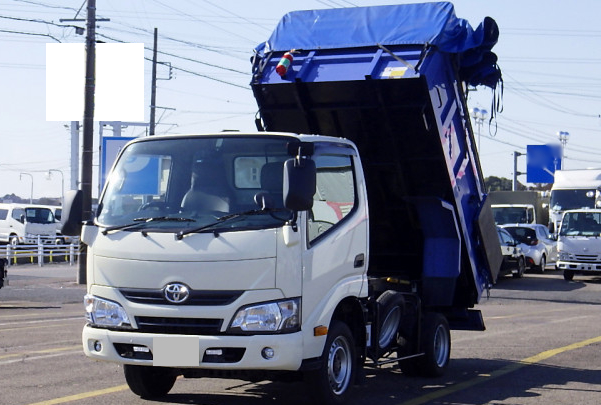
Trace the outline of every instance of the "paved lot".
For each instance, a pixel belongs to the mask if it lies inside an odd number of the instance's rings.
[[[377,370],[368,370],[365,384],[356,388],[353,404],[411,405],[422,404],[493,404],[497,405],[584,404],[598,405],[601,401],[601,278],[578,277],[572,282],[565,282],[557,271],[549,271],[542,274],[527,274],[524,279],[504,278],[492,289],[490,299],[483,299],[479,307],[483,312],[487,328],[486,332],[453,332],[452,362],[446,375],[436,379],[408,378],[391,366]],[[12,405],[89,404],[267,404],[308,404],[305,387],[299,383],[248,383],[237,380],[209,379],[193,380],[179,379],[170,394],[161,401],[145,401],[132,394],[125,384],[121,366],[91,361],[82,354],[80,339],[83,323],[83,307],[81,301],[86,288],[74,282],[77,268],[56,264],[45,266],[16,266],[9,268],[10,286],[0,290],[0,404]]]

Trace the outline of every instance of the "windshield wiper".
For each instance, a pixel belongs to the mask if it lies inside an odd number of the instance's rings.
[[[133,223],[111,226],[105,228],[102,232],[103,235],[105,235],[109,232],[117,230],[125,230],[135,228],[153,222],[161,221],[176,222],[195,222],[195,220],[190,218],[180,217],[170,217],[162,216],[160,217],[142,217],[133,219]]]
[[[179,241],[185,236],[192,233],[197,233],[228,221],[247,216],[268,213],[273,217],[282,221],[286,221],[286,219],[278,218],[272,215],[273,212],[290,211],[286,209],[264,209],[255,209],[242,212],[238,213],[234,213],[230,214],[217,218],[217,221],[195,228],[185,229],[187,230],[182,230],[176,233],[176,237]]]

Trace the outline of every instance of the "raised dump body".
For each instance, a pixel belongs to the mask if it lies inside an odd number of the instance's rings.
[[[254,60],[252,85],[260,114],[259,127],[266,130],[328,135],[350,139],[358,146],[366,178],[369,199],[370,239],[369,275],[423,280],[423,300],[426,305],[463,308],[473,305],[496,276],[500,261],[500,252],[490,209],[486,203],[483,180],[465,99],[464,84],[495,86],[500,76],[491,48],[496,42],[498,31],[494,20],[487,18],[475,31],[463,20],[456,17],[451,3],[421,4],[292,12],[284,16],[269,40],[257,48]],[[294,58],[283,76],[278,73],[277,65],[288,64],[282,59],[287,52]]]

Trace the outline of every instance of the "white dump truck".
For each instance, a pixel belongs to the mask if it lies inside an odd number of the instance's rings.
[[[127,383],[133,392],[147,399],[168,394],[178,376],[246,378],[250,380],[304,378],[317,403],[345,403],[364,368],[394,362],[407,374],[440,376],[449,365],[452,329],[484,330],[484,322],[475,305],[495,281],[502,257],[492,214],[486,195],[463,89],[465,84],[494,84],[499,73],[489,50],[496,41],[496,23],[488,18],[477,31],[456,17],[451,3],[422,4],[294,12],[285,16],[270,39],[255,50],[252,86],[259,108],[261,133],[229,132],[198,135],[170,135],[146,137],[131,142],[122,149],[108,178],[93,219],[81,222],[81,193],[70,194],[63,213],[63,234],[79,234],[88,247],[86,311],[87,321],[82,337],[85,354],[90,358],[123,364]],[[494,77],[478,74],[477,63],[461,67],[475,53],[487,54],[486,72]]]

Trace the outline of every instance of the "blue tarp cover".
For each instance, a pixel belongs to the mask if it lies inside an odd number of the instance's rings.
[[[414,4],[296,11],[286,14],[282,19],[266,44],[265,51],[287,51],[291,49],[326,49],[371,46],[376,44],[389,45],[417,45],[430,44],[438,46],[441,51],[457,53],[482,45],[483,34],[481,29],[474,31],[467,21],[456,17],[453,5],[449,2]]]
[[[461,54],[460,63],[461,68],[471,67],[463,79],[474,85],[483,84],[494,88],[501,74],[496,65],[496,55],[490,51],[498,40],[498,28],[494,20],[488,17],[474,30],[465,19],[456,17],[453,4],[449,2],[426,3],[297,11],[288,13],[281,19],[268,41],[257,46],[256,50],[260,56],[272,51],[282,52],[294,49],[302,50],[334,49],[373,46],[380,44],[385,46],[400,45],[432,45],[442,52]],[[486,78],[490,73],[494,73],[492,77]]]

